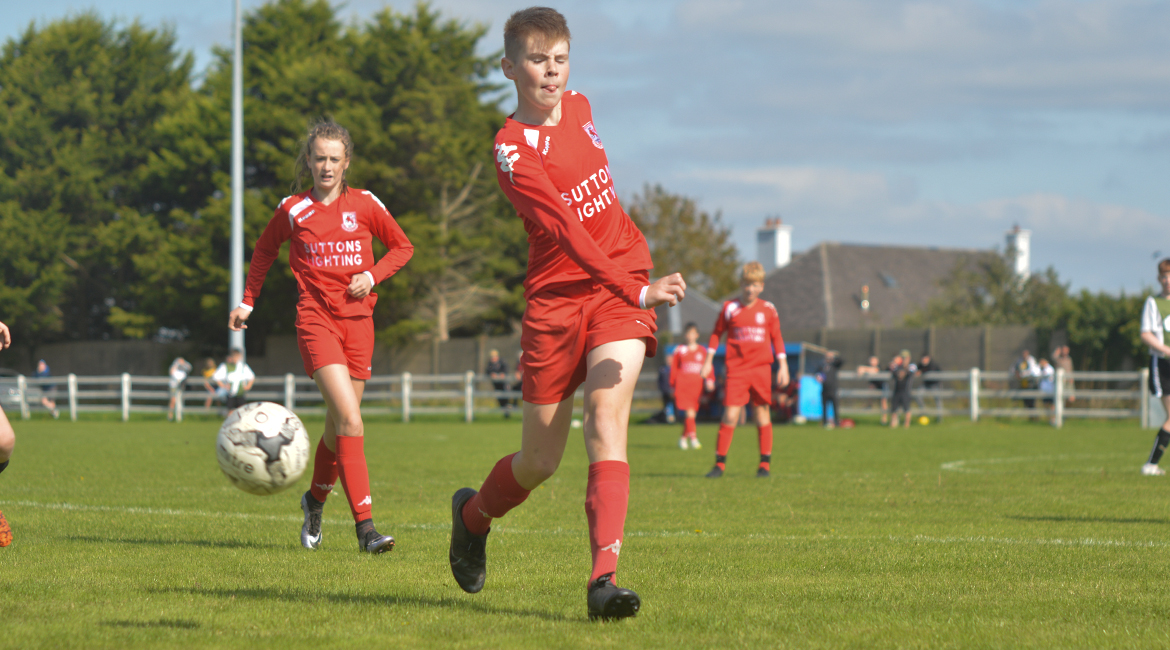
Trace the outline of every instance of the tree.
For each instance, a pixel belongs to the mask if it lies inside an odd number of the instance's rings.
[[[712,298],[719,298],[735,291],[738,286],[739,253],[730,239],[730,229],[723,226],[719,212],[714,215],[699,210],[694,200],[666,192],[661,185],[646,184],[641,192],[623,202],[628,213],[647,239],[657,275],[681,272],[689,286]]]
[[[30,26],[19,38],[7,41],[0,57],[0,217],[0,231],[15,238],[0,245],[0,307],[21,339],[34,344],[59,337],[98,338],[118,333],[117,322],[108,321],[115,309],[132,311],[137,307],[134,285],[150,280],[139,275],[132,260],[149,253],[158,242],[165,219],[159,189],[147,183],[142,169],[160,143],[157,124],[190,96],[191,56],[177,53],[172,32],[147,29],[136,23],[120,29],[88,13],[38,28]]]

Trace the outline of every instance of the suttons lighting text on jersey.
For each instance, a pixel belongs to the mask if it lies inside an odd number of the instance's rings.
[[[363,264],[362,251],[362,243],[359,239],[335,242],[304,242],[303,246],[306,255],[306,259],[311,265],[320,267],[339,266],[358,266]]]
[[[574,208],[580,221],[601,213],[617,198],[616,191],[610,182],[611,178],[607,165],[571,188],[569,192],[562,192],[561,196],[570,208]]]

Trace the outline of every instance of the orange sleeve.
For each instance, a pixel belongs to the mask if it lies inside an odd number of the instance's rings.
[[[372,200],[370,226],[371,231],[389,250],[369,271],[373,275],[374,284],[378,284],[393,275],[405,265],[413,256],[414,247],[396,221],[382,203],[371,193],[366,190],[365,194]]]
[[[291,226],[288,213],[283,207],[283,201],[256,242],[253,252],[246,281],[242,304],[248,307],[254,307],[263,285],[266,274],[279,255],[280,246],[291,237]],[[232,310],[238,306],[232,305]]]
[[[498,142],[495,146],[496,168],[499,184],[517,211],[529,218],[545,231],[564,253],[584,270],[590,277],[633,306],[643,308],[644,290],[646,286],[608,257],[581,223],[577,216],[571,212],[542,165],[538,163],[535,151],[525,143]]]

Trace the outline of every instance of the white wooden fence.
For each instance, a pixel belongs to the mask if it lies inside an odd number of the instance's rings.
[[[113,376],[79,376],[71,374],[63,377],[32,378],[21,375],[13,378],[0,379],[0,405],[18,408],[22,419],[30,419],[32,409],[42,409],[41,398],[46,396],[58,401],[57,408],[75,421],[82,412],[117,412],[125,422],[134,413],[167,413],[171,395],[168,377],[119,375]],[[470,371],[460,374],[374,376],[366,382],[362,406],[363,414],[399,415],[407,423],[415,414],[459,414],[467,422],[472,422],[477,413],[500,412],[499,399],[520,400],[520,391],[495,391],[487,378]],[[288,374],[281,377],[257,377],[247,396],[250,401],[272,401],[304,415],[325,413],[324,400],[312,379]],[[212,394],[205,388],[201,377],[189,377],[175,405],[175,419],[181,421],[185,413],[217,413],[223,407],[215,400],[210,407],[204,405]],[[634,409],[637,413],[657,412],[661,407],[656,374],[645,373],[638,378]]]
[[[1062,368],[1055,371],[1054,392],[1045,392],[1035,388],[1014,387],[1010,372],[1002,371],[984,371],[974,367],[968,371],[935,371],[916,379],[913,392],[915,413],[930,416],[965,416],[976,422],[982,417],[1014,417],[1047,418],[1058,428],[1069,418],[1106,419],[1138,418],[1144,426],[1150,426],[1150,395],[1148,387],[1148,370],[1109,372],[1077,371],[1067,374]],[[889,374],[862,375],[852,372],[841,372],[839,399],[842,414],[879,414],[883,390],[872,386],[870,382],[887,380]]]

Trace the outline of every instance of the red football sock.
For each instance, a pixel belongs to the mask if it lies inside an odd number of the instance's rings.
[[[364,438],[360,436],[339,436],[336,440],[337,451],[336,456],[339,473],[355,522],[360,522],[371,518],[372,502],[369,485],[368,470],[364,453]]]
[[[338,477],[337,454],[327,448],[323,436],[317,447],[314,458],[314,465],[310,493],[317,501],[324,502],[333,489]]]
[[[476,495],[466,503],[461,513],[464,524],[472,534],[483,535],[488,532],[492,519],[502,517],[509,511],[522,503],[529,496],[530,491],[523,488],[517,483],[512,468],[512,461],[515,454],[511,454],[498,461]]]
[[[692,438],[696,436],[696,419],[693,417],[686,417],[684,424],[684,436]]]
[[[773,447],[773,433],[772,424],[769,424],[759,427],[759,445],[761,457],[760,466],[767,470],[770,470],[770,458]],[[763,459],[768,457],[768,461]]]
[[[717,457],[726,457],[732,442],[735,428],[734,425],[721,424],[718,433],[716,448],[716,453]],[[723,469],[723,463],[717,462],[716,465]]]
[[[593,566],[590,583],[605,574],[615,573],[621,548],[629,496],[629,465],[621,461],[602,461],[590,464],[585,505],[588,522]]]

